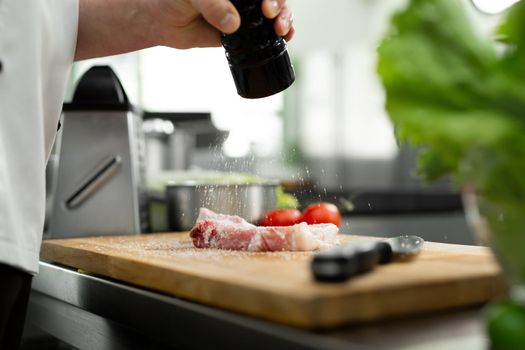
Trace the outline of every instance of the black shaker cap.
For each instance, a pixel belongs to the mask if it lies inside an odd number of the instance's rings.
[[[230,64],[230,68],[234,79],[238,94],[242,97],[252,99],[266,97],[280,92],[288,88],[295,81],[295,75],[287,51],[283,51],[281,55],[269,59],[259,64],[251,65],[236,65]]]

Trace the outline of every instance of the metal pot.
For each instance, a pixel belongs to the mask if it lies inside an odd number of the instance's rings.
[[[166,196],[168,227],[171,231],[185,231],[189,230],[193,227],[198,216],[199,208],[205,207],[218,213],[234,215],[237,215],[253,223],[257,223],[263,216],[266,211],[275,208],[276,202],[276,189],[279,183],[276,181],[256,184],[169,184],[166,188]]]

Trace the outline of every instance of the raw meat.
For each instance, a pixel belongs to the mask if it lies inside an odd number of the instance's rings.
[[[215,213],[209,209],[201,208],[195,225],[190,234],[194,245],[199,248],[211,248],[267,252],[268,251],[308,251],[327,248],[339,243],[337,236],[338,227],[332,224],[325,224],[309,225],[305,223],[300,223],[292,226],[270,227],[256,226],[247,222],[241,217]]]

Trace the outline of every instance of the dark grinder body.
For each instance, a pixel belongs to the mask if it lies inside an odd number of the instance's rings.
[[[285,90],[294,82],[295,76],[287,50],[286,41],[274,32],[274,20],[264,17],[261,7],[262,0],[230,0],[241,15],[241,27],[233,34],[222,34],[222,43],[226,51],[226,56],[234,79],[238,94],[245,98],[259,98],[269,96]]]

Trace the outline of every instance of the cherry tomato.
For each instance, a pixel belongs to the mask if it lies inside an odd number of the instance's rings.
[[[263,226],[290,226],[298,223],[301,216],[301,212],[296,209],[276,209],[270,211],[266,213],[260,224]]]
[[[300,222],[305,222],[308,224],[313,224],[330,223],[334,224],[339,227],[341,226],[341,216],[339,210],[334,204],[323,202],[322,202],[309,205],[303,212]]]

